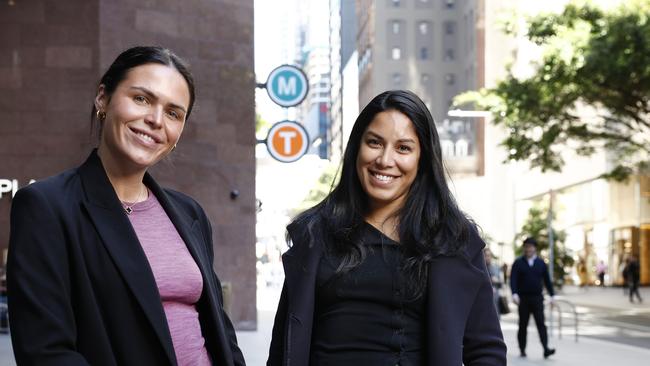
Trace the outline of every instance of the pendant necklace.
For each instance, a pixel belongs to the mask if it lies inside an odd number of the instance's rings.
[[[142,195],[142,191],[141,191],[138,197],[135,202],[134,201],[131,205],[127,205],[123,200],[122,203],[123,207],[128,216],[129,215],[133,212],[133,208],[132,207],[139,202],[140,202],[140,198]],[[145,185],[145,192],[148,192],[148,190]]]

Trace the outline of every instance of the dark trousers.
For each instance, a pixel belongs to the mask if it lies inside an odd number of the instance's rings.
[[[633,297],[635,294],[637,298],[640,303],[642,300],[641,296],[640,298],[639,287],[639,281],[633,281],[630,283],[629,294],[629,298],[630,302],[633,302]]]
[[[540,340],[545,351],[548,347],[547,330],[545,324],[543,296],[539,295],[529,296],[525,295],[520,295],[520,303],[518,309],[519,317],[518,341],[521,352],[525,351],[527,339],[527,328],[531,312],[533,315],[539,335]]]

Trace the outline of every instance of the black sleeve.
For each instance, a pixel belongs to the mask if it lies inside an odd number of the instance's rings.
[[[500,326],[493,300],[493,292],[490,279],[490,276],[485,263],[483,251],[479,250],[471,260],[472,265],[483,272],[480,286],[471,308],[469,316],[467,320],[463,342],[463,364],[467,366],[489,365],[494,366],[506,365],[506,355],[507,351]],[[474,239],[480,242],[481,247],[486,246],[478,236]]]
[[[61,225],[61,218],[56,215],[45,194],[32,186],[19,190],[12,202],[7,270],[8,303],[13,351],[18,365],[43,365],[80,366],[89,364],[76,349],[77,332],[71,298],[71,285],[66,240]]]
[[[519,265],[518,260],[515,260],[515,261],[512,266],[510,276],[510,286],[512,294],[518,294]]]
[[[276,314],[272,332],[272,338],[270,346],[269,355],[267,362],[267,366],[278,366],[282,365],[284,353],[285,337],[285,332],[288,308],[287,307],[287,300],[286,279],[283,287]]]
[[[543,279],[548,292],[550,296],[554,296],[554,291],[552,281],[550,278],[550,275],[548,270],[548,266],[544,263],[542,261],[544,268]]]

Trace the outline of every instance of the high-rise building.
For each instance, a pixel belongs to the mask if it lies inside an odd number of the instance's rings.
[[[340,159],[343,154],[347,138],[346,127],[352,126],[344,126],[344,120],[348,120],[352,117],[356,118],[357,109],[349,112],[356,116],[344,116],[346,111],[345,105],[353,99],[357,102],[358,95],[346,95],[345,91],[358,84],[358,80],[353,80],[344,77],[344,71],[352,58],[356,66],[356,40],[357,26],[355,6],[355,0],[330,0],[330,59],[331,101],[330,118],[331,124],[330,128],[331,144],[331,160],[336,161]],[[358,73],[354,73],[353,78],[358,79]]]
[[[481,119],[464,117],[448,117],[453,97],[466,90],[473,90],[482,86],[483,50],[481,33],[483,0],[356,0],[358,22],[357,45],[359,57],[359,107],[365,106],[375,95],[387,90],[398,89],[411,90],[420,96],[430,109],[437,124],[447,165],[452,173],[458,176],[483,175],[483,123]]]
[[[298,48],[297,63],[303,70],[307,76],[309,83],[309,91],[307,97],[297,108],[297,120],[304,125],[308,132],[312,143],[308,153],[317,154],[323,159],[328,159],[330,154],[329,110],[330,106],[330,57],[329,34],[329,17],[322,14],[329,15],[329,2],[318,0],[311,0],[299,3],[298,11],[302,20],[299,26]]]

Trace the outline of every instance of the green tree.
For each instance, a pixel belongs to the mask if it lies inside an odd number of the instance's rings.
[[[548,210],[538,205],[531,208],[520,232],[517,234],[515,242],[515,254],[518,256],[522,255],[523,249],[522,245],[523,241],[526,237],[534,237],[538,243],[537,248],[538,254],[546,260],[550,260],[549,251],[549,242],[547,214]],[[574,260],[564,245],[566,234],[563,230],[558,230],[552,228],[554,243],[554,269],[553,282],[556,287],[561,288],[567,275],[574,264]]]
[[[502,143],[509,153],[509,160],[528,160],[532,167],[539,167],[543,171],[561,171],[563,164],[562,151],[566,146],[583,156],[589,156],[599,149],[605,148],[611,155],[615,166],[603,177],[624,180],[631,174],[647,171],[650,165],[650,0],[630,0],[614,10],[604,10],[587,2],[568,4],[562,13],[541,15],[527,19],[526,38],[541,47],[543,55],[531,77],[517,78],[510,67],[505,78],[493,88],[464,93],[455,99],[456,106],[471,103],[480,109],[490,111],[495,124],[504,126],[509,134]],[[518,33],[516,27],[507,27],[506,33]]]
[[[339,178],[338,165],[334,164],[330,164],[326,166],[318,180],[305,198],[298,207],[295,208],[292,213],[294,216],[309,208],[313,207],[324,199],[329,194],[335,183]]]

